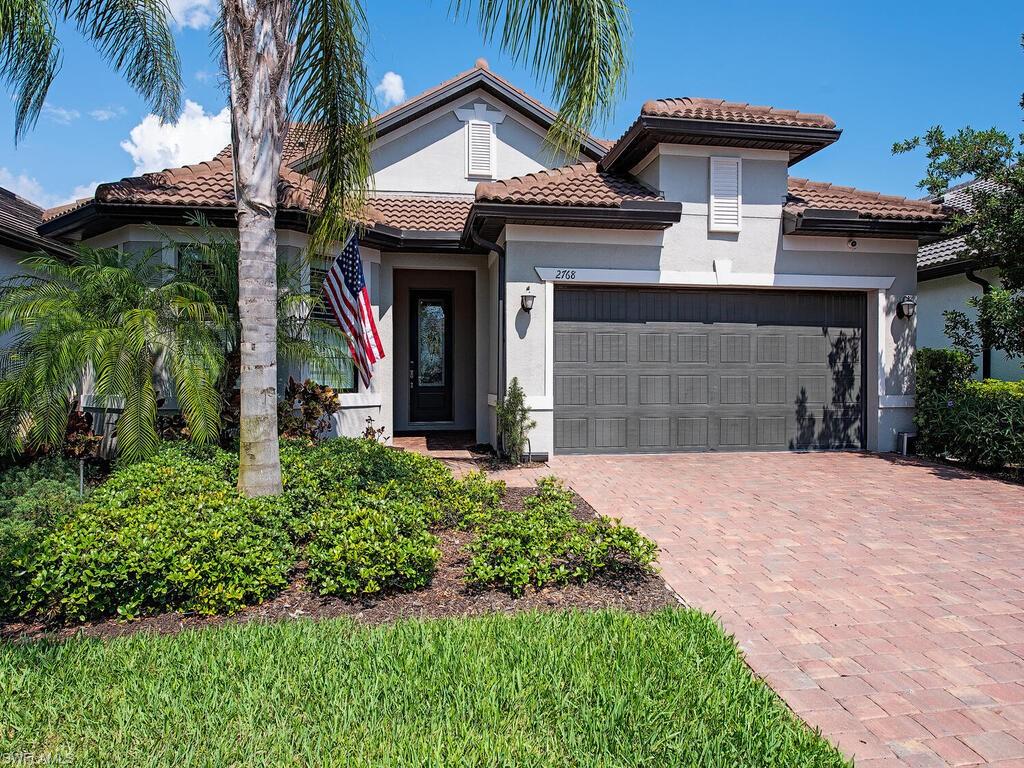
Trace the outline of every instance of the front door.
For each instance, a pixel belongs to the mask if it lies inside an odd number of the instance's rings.
[[[452,421],[452,295],[450,291],[432,290],[410,290],[410,313],[410,422],[441,422]]]

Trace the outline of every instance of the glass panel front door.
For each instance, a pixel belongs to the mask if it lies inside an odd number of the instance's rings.
[[[411,290],[410,295],[410,359],[409,363],[410,403],[410,422],[444,422],[452,420],[452,345],[453,333],[452,310],[452,296],[450,291],[430,290]]]
[[[419,338],[418,349],[417,373],[419,386],[444,386],[445,382],[444,360],[445,356],[445,331],[448,320],[444,303],[434,299],[419,299],[417,310],[418,334]]]

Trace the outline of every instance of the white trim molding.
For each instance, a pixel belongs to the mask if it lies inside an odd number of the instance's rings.
[[[913,409],[915,406],[915,399],[914,395],[879,395],[879,409]]]
[[[598,269],[585,268],[579,269],[552,267],[534,267],[541,281],[563,284],[608,284],[695,287],[746,287],[839,290],[887,290],[894,284],[895,276],[872,276],[819,274],[732,272],[730,263],[720,259],[715,265],[715,270],[708,272],[695,272],[660,270]]]

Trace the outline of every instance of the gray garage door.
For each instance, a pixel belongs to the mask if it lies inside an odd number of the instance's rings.
[[[865,294],[781,291],[717,291],[557,287],[555,293],[554,357],[554,444],[556,453],[603,453],[732,450],[851,449],[863,447],[864,407],[864,344]]]

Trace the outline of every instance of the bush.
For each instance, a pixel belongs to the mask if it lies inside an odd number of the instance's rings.
[[[320,593],[344,596],[368,595],[386,591],[411,590],[424,586],[429,582],[441,553],[437,548],[437,538],[428,532],[421,508],[407,500],[362,495],[351,500],[332,504],[312,514],[311,537],[306,551],[310,581]]]
[[[525,394],[517,378],[515,376],[509,383],[507,390],[496,408],[497,427],[502,455],[514,464],[520,463],[526,446],[528,433],[536,426],[536,421],[529,417],[531,411],[525,404]]]
[[[45,456],[27,464],[10,466],[0,472],[0,518],[11,513],[21,497],[27,493],[31,487],[41,480],[51,480],[78,489],[78,462],[56,454]]]
[[[922,454],[952,459],[983,468],[1024,467],[1024,382],[1010,382],[987,380],[983,382],[969,381],[956,389],[918,394],[915,421],[919,429],[918,450]]]
[[[584,583],[601,573],[626,570],[649,570],[656,556],[656,545],[633,529],[607,517],[599,517],[592,521],[581,521],[573,516],[574,505],[572,497],[552,476],[538,482],[536,494],[526,499],[522,514],[508,513],[495,508],[491,515],[484,515],[476,527],[476,537],[469,546],[470,559],[467,568],[467,581],[478,586],[498,586],[520,596],[530,583],[539,587],[547,584]]]
[[[205,459],[178,447],[165,449],[149,460],[118,470],[46,537],[30,567],[33,574],[30,600],[38,609],[77,619],[115,615],[123,617],[174,609],[208,614],[233,611],[265,598],[284,586],[296,556],[291,534],[292,516],[285,499],[246,499],[237,490],[229,477],[235,458],[214,448],[201,451]]]
[[[56,524],[70,514],[80,500],[76,486],[54,479],[39,479],[20,496],[4,499],[5,510],[0,516],[0,617],[12,617],[24,611],[28,605],[28,588],[31,581],[30,565],[39,553],[42,542]]]
[[[339,498],[351,498],[362,493],[406,501],[416,507],[428,527],[456,521],[469,511],[468,502],[461,485],[442,462],[415,453],[396,450],[371,440],[347,438],[336,438],[313,444],[296,440],[282,443],[282,469],[285,492],[297,511],[310,516],[327,501]]]
[[[983,468],[1024,465],[1024,384],[994,380],[979,382],[972,379],[976,369],[972,359],[964,351],[926,348],[915,352],[917,386],[915,420],[918,430],[917,451],[924,455],[952,459]]]
[[[974,376],[977,369],[971,357],[964,351],[952,349],[943,349],[921,348],[914,353],[914,359],[916,379],[916,390],[919,395],[927,395],[937,392],[945,392],[951,388],[959,388]]]

